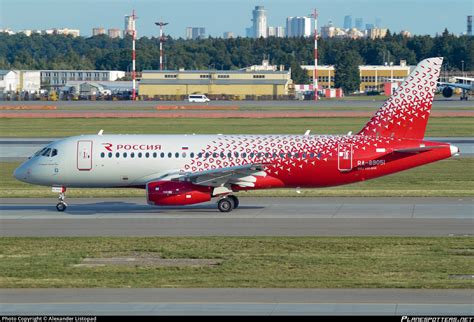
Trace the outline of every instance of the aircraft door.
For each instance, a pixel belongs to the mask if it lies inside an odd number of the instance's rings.
[[[82,140],[77,142],[77,167],[79,171],[90,171],[92,168],[92,152],[93,142],[89,140]]]
[[[348,143],[342,143],[338,145],[338,169],[343,172],[350,171],[353,167],[353,151],[352,144]]]

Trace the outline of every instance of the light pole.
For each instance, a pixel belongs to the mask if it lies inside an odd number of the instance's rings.
[[[168,25],[169,23],[161,21],[159,22],[155,22],[156,25],[160,27],[160,70],[163,70],[163,43],[165,39],[164,40],[163,30],[163,26]]]

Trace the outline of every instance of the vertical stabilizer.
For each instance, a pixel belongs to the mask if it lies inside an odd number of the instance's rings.
[[[423,139],[426,127],[431,110],[434,95],[437,85],[443,58],[439,57],[435,57],[422,60],[396,91],[383,105],[359,133],[359,135],[395,137],[402,138]]]

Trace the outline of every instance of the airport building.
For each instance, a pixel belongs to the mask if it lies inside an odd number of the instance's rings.
[[[94,82],[105,81],[114,81],[125,76],[125,72],[123,71],[90,70],[41,70],[41,86],[44,88],[52,88],[57,89],[65,85],[69,81],[90,81]]]
[[[206,94],[209,98],[236,99],[281,99],[288,98],[290,88],[292,83],[290,70],[285,70],[281,67],[277,70],[276,66],[262,66],[258,65],[243,69],[237,70],[148,70],[142,71],[142,77],[139,83],[139,95],[141,99],[174,99],[181,100],[192,94]]]
[[[40,71],[20,70],[0,70],[0,97],[4,97],[6,94],[13,93],[32,93],[36,92],[40,90]]]
[[[412,68],[406,64],[406,61],[402,60],[399,65],[363,65],[359,66],[360,80],[360,92],[380,91],[384,91],[384,84],[390,82],[399,82],[404,80],[409,75]],[[318,78],[318,85],[320,89],[335,88],[334,79],[336,72],[334,66],[325,65],[321,66],[318,66],[317,70]],[[302,68],[306,70],[312,81],[314,65],[303,65]]]

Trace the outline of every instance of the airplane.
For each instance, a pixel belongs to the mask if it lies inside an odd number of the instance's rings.
[[[222,212],[229,212],[240,206],[235,192],[259,189],[290,188],[318,188],[348,184],[376,178],[448,158],[459,153],[458,147],[449,144],[423,140],[442,63],[442,57],[422,60],[405,81],[357,134],[337,135],[298,135],[105,135],[102,130],[96,135],[81,135],[58,140],[48,145],[18,167],[13,174],[20,181],[38,185],[51,186],[53,192],[59,193],[58,211],[64,211],[67,206],[65,199],[66,188],[144,188],[148,205],[169,206],[199,204],[217,197],[217,208]]]
[[[470,91],[474,91],[474,78],[468,77],[453,77],[457,80],[459,80],[463,82],[461,83],[455,82],[457,83],[439,82],[438,85],[439,89],[444,97],[448,98],[452,96],[454,92],[453,88],[458,88],[462,89],[462,93],[460,97],[460,100],[468,100],[468,92]]]

